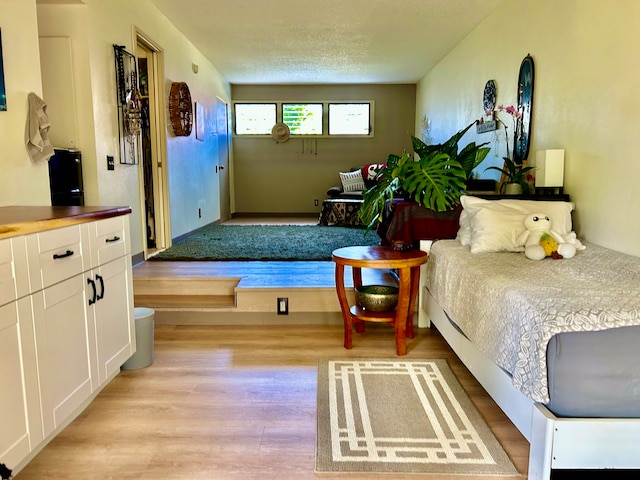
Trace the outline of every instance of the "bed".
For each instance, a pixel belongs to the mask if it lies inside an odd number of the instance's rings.
[[[421,243],[421,248],[430,252],[429,262],[422,268],[419,304],[419,327],[434,324],[458,356],[530,443],[529,480],[548,479],[552,469],[596,469],[603,468],[640,469],[638,446],[640,442],[640,267],[640,259],[589,243],[572,259],[532,261],[526,258],[516,241],[524,210],[553,211],[553,229],[567,235],[571,233],[571,204],[565,201],[546,206],[546,201],[531,205],[509,200],[501,203],[466,198],[457,239]]]

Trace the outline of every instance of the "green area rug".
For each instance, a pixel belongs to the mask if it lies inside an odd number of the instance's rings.
[[[178,261],[262,261],[266,260],[309,261],[330,261],[332,251],[340,247],[360,245],[372,246],[379,245],[380,239],[376,233],[372,231],[365,233],[365,229],[330,226],[270,225],[253,225],[245,226],[216,224],[199,230],[166,250],[151,258],[151,260]]]

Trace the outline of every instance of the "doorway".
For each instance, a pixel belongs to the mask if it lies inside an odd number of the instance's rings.
[[[143,233],[144,256],[145,260],[157,252],[167,248],[171,245],[170,238],[166,184],[166,171],[163,160],[165,156],[163,119],[159,113],[163,111],[161,105],[161,87],[163,79],[161,78],[159,64],[161,60],[161,50],[145,37],[138,32],[136,54],[138,61],[138,69],[142,108],[141,151],[141,160],[139,165],[141,218]]]

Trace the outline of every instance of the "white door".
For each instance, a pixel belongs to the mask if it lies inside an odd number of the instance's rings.
[[[220,208],[220,220],[224,221],[230,218],[230,182],[229,159],[229,139],[228,116],[228,104],[219,98],[216,98],[215,116],[218,147],[218,161],[216,169],[219,176]]]

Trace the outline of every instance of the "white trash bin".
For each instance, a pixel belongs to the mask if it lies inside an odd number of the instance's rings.
[[[143,307],[134,307],[136,342],[136,352],[122,365],[122,369],[127,370],[131,370],[143,368],[152,364],[154,359],[154,309]]]

